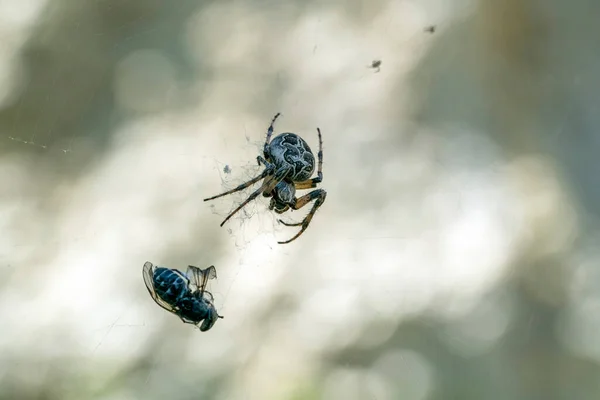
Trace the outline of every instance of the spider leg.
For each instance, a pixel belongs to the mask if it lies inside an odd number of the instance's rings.
[[[272,166],[266,159],[261,156],[257,156],[257,164],[260,166],[262,164],[266,166]]]
[[[204,199],[204,201],[214,200],[215,199],[239,191],[243,190],[262,179],[269,175],[273,174],[274,168],[273,164],[265,163],[266,168],[261,174],[254,178],[244,183],[239,185],[233,189],[212,197]]]
[[[307,194],[295,200],[295,204],[290,206],[293,210],[297,210],[303,207],[311,201],[320,197],[322,197],[321,203],[317,206],[316,202],[315,205],[309,214],[305,219],[309,217],[309,215],[312,220],[312,215],[320,205],[322,205],[325,200],[326,196],[326,192],[322,189],[318,189]],[[295,223],[289,223],[280,219],[277,221],[284,225],[289,227],[300,226],[304,223],[304,221]]]
[[[317,189],[299,198],[292,206],[293,210],[298,210],[312,201],[315,200],[315,202],[311,210],[301,223],[287,223],[281,220],[278,221],[286,226],[301,226],[301,230],[294,236],[290,239],[282,242],[277,242],[280,244],[286,244],[291,242],[299,237],[308,227],[314,215],[319,207],[324,203],[327,194],[325,190],[321,189]]]
[[[308,189],[315,188],[319,182],[320,181],[314,182],[319,178],[315,178],[300,182],[295,182],[294,185],[296,190],[304,190]]]
[[[289,167],[283,167],[276,171],[274,175],[266,177],[262,185],[255,191],[243,202],[233,211],[230,213],[220,225],[221,227],[234,215],[239,211],[246,205],[257,197],[263,192],[270,193],[273,189],[289,172],[291,168]]]
[[[318,183],[322,182],[323,178],[322,168],[323,162],[323,156],[322,145],[323,147],[321,132],[319,128],[317,128],[319,141],[318,164],[317,177],[300,182],[295,182],[295,188],[298,190],[314,188],[316,187]]]
[[[276,119],[282,114],[278,112],[274,117],[272,120],[270,125],[267,131],[266,141],[265,141],[263,153],[265,158],[268,158],[268,154],[267,150],[269,145],[272,134],[273,134],[274,126],[273,126],[276,120]]]

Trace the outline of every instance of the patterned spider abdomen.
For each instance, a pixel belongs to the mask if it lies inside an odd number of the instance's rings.
[[[282,133],[272,139],[268,146],[267,150],[268,161],[272,162],[278,169],[285,166],[292,166],[292,172],[286,178],[294,182],[299,182],[309,179],[314,171],[315,167],[315,158],[307,142],[299,136],[293,133]]]
[[[159,267],[154,269],[153,280],[154,290],[159,297],[169,304],[175,304],[184,296],[189,292],[189,282],[180,275],[179,271],[175,271],[167,268]]]

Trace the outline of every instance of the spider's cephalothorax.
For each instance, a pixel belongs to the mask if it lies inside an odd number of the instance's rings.
[[[301,226],[300,231],[293,237],[286,241],[277,243],[283,244],[291,242],[301,235],[308,227],[316,211],[324,202],[326,198],[326,191],[322,189],[316,189],[299,198],[294,197],[296,190],[315,188],[323,180],[322,168],[323,158],[321,130],[317,128],[319,143],[317,177],[310,179],[315,169],[315,158],[309,146],[304,139],[293,133],[283,133],[276,136],[271,140],[273,132],[273,124],[281,113],[277,113],[273,119],[268,129],[262,157],[258,155],[257,160],[259,165],[264,165],[265,169],[261,174],[229,191],[203,200],[205,201],[212,200],[244,189],[263,179],[261,186],[224,219],[221,226],[248,203],[256,198],[262,193],[264,197],[271,197],[269,209],[273,210],[280,214],[290,209],[297,210],[314,200],[314,204],[311,210],[301,223],[287,223],[280,220],[278,221],[287,226]]]
[[[193,266],[188,267],[187,276],[178,270],[161,267],[156,267],[150,262],[146,262],[143,267],[143,278],[146,286],[151,296],[157,304],[166,310],[176,315],[185,323],[197,325],[203,323],[198,327],[202,331],[207,331],[213,326],[218,318],[224,318],[219,316],[213,302],[212,294],[205,289],[208,280],[216,278],[216,270],[213,265],[203,270]]]
[[[276,185],[271,194],[265,194],[265,197],[271,197],[269,209],[281,214],[285,212],[290,208],[290,204],[294,201],[296,191],[295,186],[293,182],[281,181]]]

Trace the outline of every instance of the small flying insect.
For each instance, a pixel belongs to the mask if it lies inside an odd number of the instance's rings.
[[[322,168],[323,158],[321,130],[317,128],[319,142],[318,163],[315,162],[315,158],[307,142],[297,134],[291,133],[282,133],[271,139],[274,129],[274,123],[281,113],[277,113],[268,128],[262,156],[257,157],[258,166],[262,164],[265,168],[261,174],[233,189],[212,197],[204,199],[205,202],[211,200],[246,189],[257,182],[263,180],[259,188],[255,191],[233,211],[226,218],[220,225],[221,227],[235,214],[250,202],[262,194],[266,198],[271,197],[269,209],[281,214],[289,210],[297,210],[314,201],[314,205],[302,222],[294,223],[288,223],[279,219],[278,221],[286,226],[301,226],[300,231],[289,240],[277,243],[282,244],[289,243],[298,238],[308,227],[315,213],[324,202],[327,194],[324,189],[316,189],[299,198],[295,196],[297,190],[316,188],[323,178]],[[311,178],[315,168],[317,163],[317,177]]]
[[[371,64],[371,65],[368,66],[368,68],[374,69],[376,74],[377,73],[380,72],[380,69],[382,62],[381,60],[373,60]]]
[[[200,324],[199,329],[204,332],[212,328],[218,318],[224,318],[218,314],[213,302],[214,298],[211,293],[205,290],[208,280],[216,278],[216,270],[213,265],[203,270],[194,266],[188,266],[187,275],[178,270],[161,267],[156,267],[150,262],[146,262],[143,267],[143,276],[144,282],[151,296],[157,304],[166,310],[176,315],[185,323],[196,325]]]
[[[435,25],[431,25],[424,28],[424,32],[431,33],[433,34],[435,32],[436,28],[436,26]]]

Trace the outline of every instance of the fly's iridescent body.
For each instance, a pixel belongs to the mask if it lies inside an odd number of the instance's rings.
[[[161,267],[156,267],[150,262],[146,262],[143,267],[143,278],[148,291],[155,302],[164,309],[176,315],[185,323],[196,325],[200,324],[199,329],[204,332],[212,328],[218,318],[224,318],[218,314],[213,302],[213,297],[211,293],[205,290],[208,280],[216,278],[216,270],[213,265],[203,270],[194,266],[188,266],[187,275],[178,270]]]

